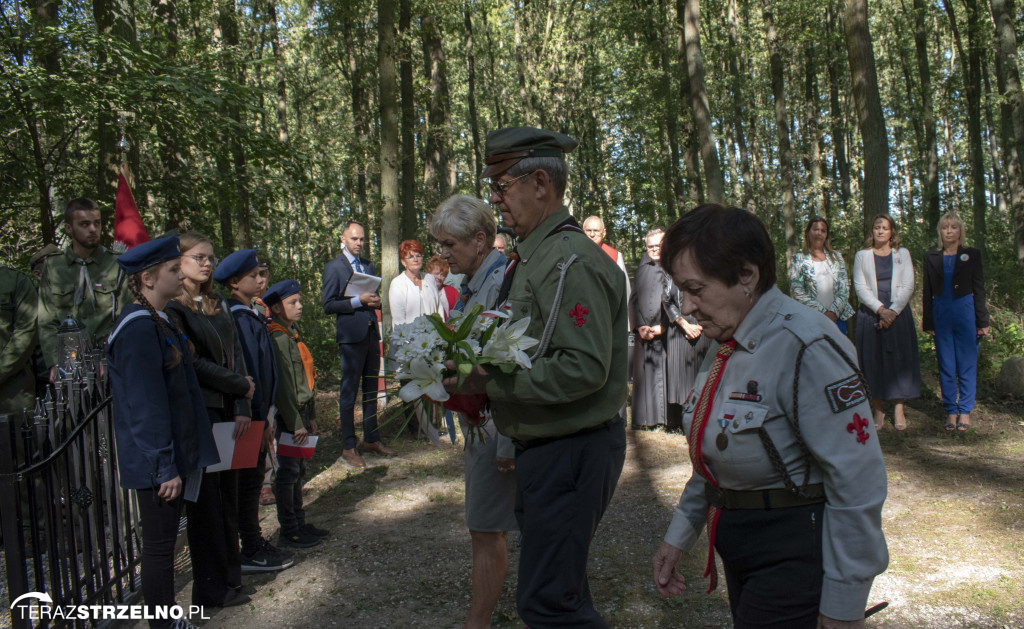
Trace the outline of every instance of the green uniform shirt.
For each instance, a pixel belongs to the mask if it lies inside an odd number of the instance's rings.
[[[520,440],[568,435],[603,423],[615,417],[627,396],[627,338],[621,331],[628,326],[625,282],[622,272],[608,256],[582,233],[568,230],[549,235],[554,228],[569,218],[568,210],[563,208],[542,222],[517,248],[520,258],[507,301],[511,311],[510,322],[529,316],[528,336],[541,339],[551,309],[558,307],[558,316],[548,348],[543,355],[535,358],[531,369],[520,369],[508,375],[493,367],[488,370],[487,392],[497,427],[505,435]],[[561,299],[555,303],[561,267],[572,255],[578,256],[568,269]]]
[[[87,276],[83,276],[76,255],[69,246],[62,254],[49,256],[45,260],[40,281],[38,301],[38,319],[40,342],[47,367],[51,367],[60,361],[57,331],[61,322],[70,314],[85,325],[95,343],[103,342],[112,330],[114,321],[122,305],[130,301],[126,281],[123,286],[118,286],[119,270],[114,253],[102,247],[98,248],[86,262]],[[76,305],[76,290],[80,295]]]
[[[19,413],[24,409],[33,410],[34,390],[35,383],[31,367],[31,356],[36,344],[36,296],[35,289],[28,276],[22,272],[0,265],[0,413]]]
[[[287,328],[291,335],[275,330],[271,334],[275,346],[278,374],[278,380],[275,403],[282,422],[282,429],[291,433],[304,426],[300,410],[314,398],[314,393],[310,389],[297,344],[294,338],[296,329],[275,318],[275,322]]]

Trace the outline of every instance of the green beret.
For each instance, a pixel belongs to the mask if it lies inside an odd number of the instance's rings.
[[[503,173],[522,159],[529,157],[557,157],[562,158],[578,146],[578,142],[569,136],[556,132],[530,127],[507,127],[490,132],[486,138],[485,151],[485,161],[487,165],[482,174],[483,178],[494,178]]]

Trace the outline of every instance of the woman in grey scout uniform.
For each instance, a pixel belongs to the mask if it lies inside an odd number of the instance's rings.
[[[707,528],[710,544],[706,574],[716,586],[715,549],[723,560],[735,628],[862,628],[866,603],[874,577],[884,570],[889,559],[879,516],[887,493],[885,469],[866,392],[857,369],[854,347],[827,318],[785,296],[775,286],[775,252],[766,229],[753,214],[736,208],[705,204],[685,215],[670,228],[664,240],[662,262],[682,294],[682,314],[695,316],[705,333],[720,344],[706,359],[683,411],[694,473],[687,483],[661,547],[653,560],[655,584],[662,595],[678,594],[687,584],[675,569],[682,553],[694,547],[702,530]]]
[[[518,529],[514,515],[516,483],[512,471],[514,467],[515,447],[509,438],[497,433],[494,422],[490,421],[484,427],[485,441],[473,440],[467,436],[465,451],[465,502],[466,520],[472,539],[473,559],[471,607],[465,627],[490,627],[491,616],[502,591],[508,567],[506,532]],[[454,195],[440,205],[431,222],[430,233],[441,244],[441,256],[449,265],[453,273],[465,274],[459,305],[459,310],[467,310],[480,303],[485,309],[493,308],[501,286],[506,262],[504,254],[494,248],[496,221],[487,203],[465,195]],[[459,418],[463,434],[470,435],[466,417],[460,413]]]

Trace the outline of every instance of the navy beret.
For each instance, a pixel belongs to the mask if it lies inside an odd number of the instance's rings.
[[[222,259],[216,268],[213,274],[213,278],[218,282],[222,284],[226,284],[230,278],[241,276],[260,265],[255,249],[243,249],[234,252]]]
[[[181,254],[178,236],[166,236],[142,243],[135,246],[118,256],[117,261],[120,267],[128,274],[133,274],[169,260],[180,258]]]
[[[268,307],[279,302],[288,297],[301,291],[300,284],[295,280],[282,280],[269,288],[261,299]]]

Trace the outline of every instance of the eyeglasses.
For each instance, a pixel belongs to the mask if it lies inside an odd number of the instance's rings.
[[[417,253],[411,253],[405,257],[405,259],[410,260],[419,259],[423,259],[424,255]]]
[[[503,198],[508,189],[516,182],[531,175],[537,171],[532,171],[518,177],[499,183],[491,180],[488,184],[492,194],[496,194]]]
[[[645,247],[649,251],[656,251],[661,249],[662,248],[660,244],[656,245],[649,245]]]
[[[200,267],[204,266],[208,261],[211,266],[216,266],[218,260],[216,256],[209,256],[198,254],[186,254],[185,257],[188,257],[194,260]]]

